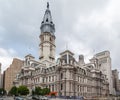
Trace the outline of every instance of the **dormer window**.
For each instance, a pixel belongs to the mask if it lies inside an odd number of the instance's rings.
[[[47,17],[46,22],[48,22],[48,18]]]

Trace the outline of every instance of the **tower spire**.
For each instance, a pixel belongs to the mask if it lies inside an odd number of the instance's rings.
[[[52,20],[51,12],[49,8],[49,2],[47,2],[47,8],[44,15],[43,20],[41,24],[40,30],[41,28],[41,33],[46,33],[47,32],[53,35],[54,35],[55,30],[55,26]]]

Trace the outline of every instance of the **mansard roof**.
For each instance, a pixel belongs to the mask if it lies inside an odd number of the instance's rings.
[[[46,33],[47,32],[52,34],[53,36],[55,31],[55,26],[52,20],[51,12],[49,8],[49,3],[47,3],[47,8],[44,15],[43,20],[41,24],[40,30],[41,28],[41,33]]]

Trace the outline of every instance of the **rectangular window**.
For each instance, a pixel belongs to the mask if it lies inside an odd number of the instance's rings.
[[[63,73],[61,73],[61,79],[63,79]]]
[[[51,80],[51,76],[49,76],[49,83]]]
[[[77,91],[79,92],[79,84],[77,88],[78,90]]]
[[[54,85],[52,85],[52,91],[54,91]]]
[[[48,81],[48,77],[46,77],[46,83]]]
[[[63,84],[61,84],[61,90],[63,90]]]
[[[43,79],[43,84],[44,82],[44,77]]]
[[[54,82],[54,76],[52,76],[52,82]]]

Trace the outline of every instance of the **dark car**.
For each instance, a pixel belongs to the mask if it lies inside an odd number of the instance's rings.
[[[79,96],[75,98],[79,100],[84,100],[84,97],[83,96]]]

